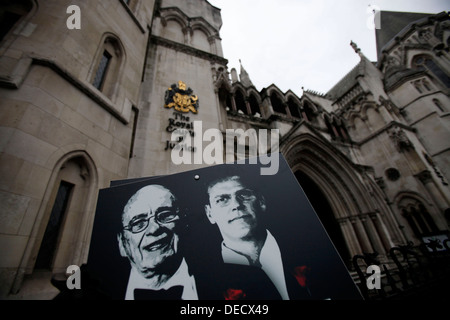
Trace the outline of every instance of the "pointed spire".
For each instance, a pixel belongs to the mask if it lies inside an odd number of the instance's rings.
[[[359,53],[360,51],[360,50],[357,45],[356,43],[351,40],[350,44],[356,53]]]
[[[353,51],[354,49],[357,55],[358,53],[358,55],[361,59],[366,58],[362,52],[361,51],[361,50],[355,42],[351,41],[350,42],[351,47],[352,45]]]
[[[362,53],[361,54],[361,49],[359,48],[355,42],[351,41],[350,45],[351,45],[355,52],[356,53],[361,57]]]
[[[254,85],[253,84],[249,77],[248,73],[247,72],[244,68],[242,64],[241,58],[240,60],[239,58],[240,66],[240,73],[239,75],[240,81],[245,87],[249,87]]]

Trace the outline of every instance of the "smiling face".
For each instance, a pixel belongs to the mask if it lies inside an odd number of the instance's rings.
[[[265,204],[264,199],[253,191],[245,187],[241,182],[237,176],[219,182],[215,184],[208,189],[209,199],[209,205],[205,205],[205,211],[210,222],[217,225],[225,241],[230,240],[234,241],[239,240],[243,240],[251,238],[255,235],[259,225],[258,219],[261,212],[265,210]]]
[[[124,229],[118,236],[119,246],[122,256],[127,257],[135,268],[145,277],[150,277],[157,273],[165,273],[164,266],[170,263],[177,256],[178,242],[179,238],[175,231],[178,218],[167,219],[168,216],[179,217],[173,213],[178,211],[174,195],[167,189],[158,185],[152,185],[141,189],[130,199],[124,209],[122,217],[122,224]]]

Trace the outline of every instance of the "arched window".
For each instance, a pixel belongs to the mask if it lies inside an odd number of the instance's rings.
[[[185,38],[185,32],[182,30],[185,30],[185,27],[180,18],[176,16],[170,16],[165,19],[163,24],[164,28],[163,28],[161,36],[169,40],[180,43],[185,43],[186,39]]]
[[[112,58],[112,56],[109,51],[106,48],[103,52],[102,56],[98,65],[93,83],[93,84],[97,89],[102,90],[104,85],[109,68]]]
[[[204,28],[198,28],[194,30],[193,29],[192,40],[192,46],[200,50],[207,52],[211,52],[211,47],[208,34],[202,29]]]
[[[404,216],[412,230],[414,234],[418,237],[422,236],[421,235],[421,232],[418,227],[413,217],[410,212],[409,212],[405,209],[402,210],[402,215]]]
[[[301,118],[300,110],[300,106],[296,103],[292,97],[288,99],[288,106],[291,116],[297,118]]]
[[[92,204],[91,198],[96,189],[96,175],[91,161],[83,155],[74,155],[65,161],[61,160],[61,165],[55,169],[55,178],[49,186],[47,192],[49,196],[48,201],[45,205],[42,221],[44,225],[38,227],[39,229],[33,255],[36,259],[34,265],[34,270],[50,270],[54,273],[65,272],[68,265],[81,262],[76,260],[81,257],[75,258],[76,252],[82,247],[84,240],[84,231],[89,219],[86,219],[87,212],[91,212]]]
[[[5,37],[21,19],[29,13],[33,7],[32,1],[27,0],[2,0],[0,6],[0,43]]]
[[[50,217],[43,237],[38,255],[36,259],[35,269],[46,269],[50,270],[52,269],[58,242],[61,231],[62,223],[65,217],[73,191],[74,185],[71,183],[61,180],[57,189],[56,197],[52,208]]]
[[[252,115],[257,117],[261,117],[261,112],[259,104],[257,99],[254,94],[251,94],[249,98],[249,103]]]
[[[124,53],[119,40],[112,36],[107,36],[102,45],[99,51],[99,54],[95,62],[95,67],[91,81],[92,85],[111,99],[115,95],[115,91],[119,83],[119,73],[124,57]]]
[[[285,105],[284,104],[282,100],[279,96],[279,95],[274,92],[272,92],[271,96],[270,94],[270,99],[274,112],[280,113],[283,114],[287,114]]]
[[[407,208],[402,209],[402,213],[405,218],[410,226],[414,234],[419,238],[423,236],[430,235],[439,231],[438,227],[429,213],[425,207],[422,203],[417,203],[413,206],[410,206]]]
[[[315,113],[313,108],[311,104],[309,102],[305,101],[303,105],[303,117],[308,121],[313,121],[315,117]]]
[[[450,78],[445,71],[440,68],[429,56],[425,55],[419,55],[414,58],[412,63],[413,67],[419,68],[421,69],[425,69],[429,71],[435,76],[448,88],[450,87]]]
[[[227,111],[233,110],[232,109],[232,105],[231,96],[227,89],[223,86],[221,87],[220,87],[218,92],[220,104],[222,108],[223,108]]]
[[[235,94],[235,98],[236,110],[238,113],[244,114],[248,114],[246,103],[244,96],[240,90],[237,90]]]

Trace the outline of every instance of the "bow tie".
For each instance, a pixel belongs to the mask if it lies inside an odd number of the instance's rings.
[[[159,290],[143,289],[134,289],[134,296],[135,300],[181,300],[182,295],[184,287],[182,286],[175,286],[166,290],[164,289]]]

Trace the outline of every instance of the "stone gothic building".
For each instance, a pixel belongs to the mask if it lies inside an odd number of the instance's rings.
[[[426,14],[381,12],[382,28],[377,31],[378,62],[369,61],[354,42],[350,44],[361,61],[325,95],[306,89],[300,98],[293,91],[282,92],[274,83],[260,91],[255,88],[244,68],[229,70],[222,50],[220,32],[222,21],[220,10],[204,0],[97,0],[93,1],[55,0],[5,0],[0,5],[0,280],[0,296],[10,298],[51,298],[56,292],[48,280],[55,274],[64,273],[69,265],[86,263],[99,189],[108,187],[113,180],[169,174],[194,169],[205,165],[174,165],[167,145],[173,125],[201,120],[203,129],[279,129],[280,149],[305,191],[350,271],[352,257],[363,252],[376,252],[387,262],[390,247],[408,243],[421,244],[424,236],[447,235],[450,221],[450,62],[449,58],[450,24],[448,13]],[[168,88],[188,88],[199,100],[197,112],[186,115],[165,106]],[[70,28],[68,21],[76,12],[67,9],[77,4],[81,20],[80,28]]]

